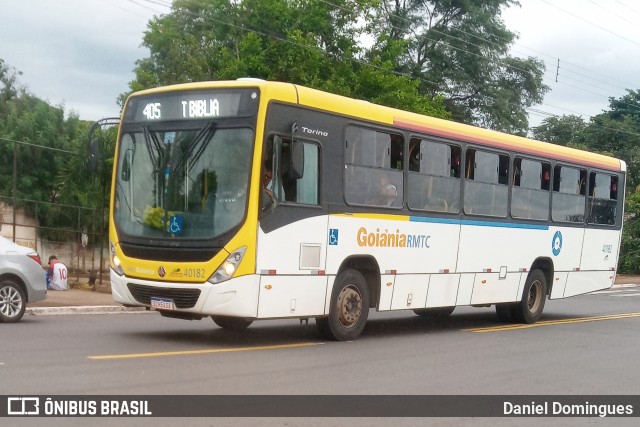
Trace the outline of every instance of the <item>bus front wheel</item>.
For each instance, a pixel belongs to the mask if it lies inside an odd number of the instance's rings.
[[[240,318],[231,317],[223,316],[211,316],[211,317],[215,324],[224,329],[227,329],[233,331],[242,331],[246,329],[253,323],[251,320],[247,320]]]
[[[511,314],[514,321],[528,324],[532,324],[539,320],[542,314],[546,300],[546,291],[547,287],[545,275],[541,270],[536,269],[532,271],[527,278],[523,293],[522,300],[513,306]]]
[[[316,324],[321,335],[326,339],[341,341],[353,340],[360,335],[367,321],[369,309],[369,292],[366,280],[360,272],[354,269],[347,269],[336,278],[333,288],[328,316],[316,319]]]

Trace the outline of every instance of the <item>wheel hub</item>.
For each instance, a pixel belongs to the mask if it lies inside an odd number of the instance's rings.
[[[532,284],[529,290],[528,299],[528,307],[531,312],[536,312],[541,302],[541,296],[542,298],[541,289],[541,284],[538,280],[532,283]]]
[[[20,311],[22,302],[20,296],[17,291],[8,287],[0,289],[0,313],[6,316],[11,317],[15,316]]]
[[[338,298],[338,306],[339,320],[342,325],[347,328],[352,327],[357,323],[360,318],[362,311],[362,298],[359,292],[353,286],[348,286],[342,290]]]

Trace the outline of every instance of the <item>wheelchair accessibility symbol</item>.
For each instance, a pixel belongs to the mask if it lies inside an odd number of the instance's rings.
[[[557,231],[554,235],[554,236],[552,240],[552,252],[554,256],[558,256],[560,253],[562,246],[562,235],[560,231]]]
[[[169,217],[169,220],[168,231],[173,234],[180,235],[182,234],[183,224],[183,217],[180,215],[173,215]]]
[[[339,230],[337,229],[330,229],[329,232],[329,245],[338,245],[338,240]]]

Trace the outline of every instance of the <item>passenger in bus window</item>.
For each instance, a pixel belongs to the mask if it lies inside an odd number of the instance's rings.
[[[282,185],[281,180],[276,180],[279,184],[279,192],[274,192],[272,161],[269,157],[264,163],[262,179],[262,185],[263,189],[262,193],[261,202],[262,209],[264,209],[273,203],[277,198],[277,202],[284,202],[286,194]]]
[[[264,168],[262,184],[264,193],[269,196],[270,199],[273,199],[273,190],[272,185],[273,187],[272,174],[272,163],[271,159],[267,159],[264,163]]]
[[[385,174],[381,174],[383,175],[379,175],[378,182],[378,194],[374,202],[375,205],[382,206],[392,206],[394,203],[398,195],[396,186],[391,183],[388,176]]]

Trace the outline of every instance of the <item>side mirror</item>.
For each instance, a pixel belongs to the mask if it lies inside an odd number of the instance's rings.
[[[129,148],[125,153],[123,160],[121,171],[121,180],[125,182],[129,181],[130,180],[131,172],[131,151]]]
[[[99,141],[96,137],[96,139],[91,140],[90,147],[89,162],[90,168],[92,172],[97,173],[98,171],[100,160],[100,150]]]
[[[291,154],[290,158],[291,162],[289,173],[289,177],[293,179],[299,179],[303,177],[304,171],[304,142],[295,139],[295,133],[297,130],[297,123],[293,123],[291,131]]]

